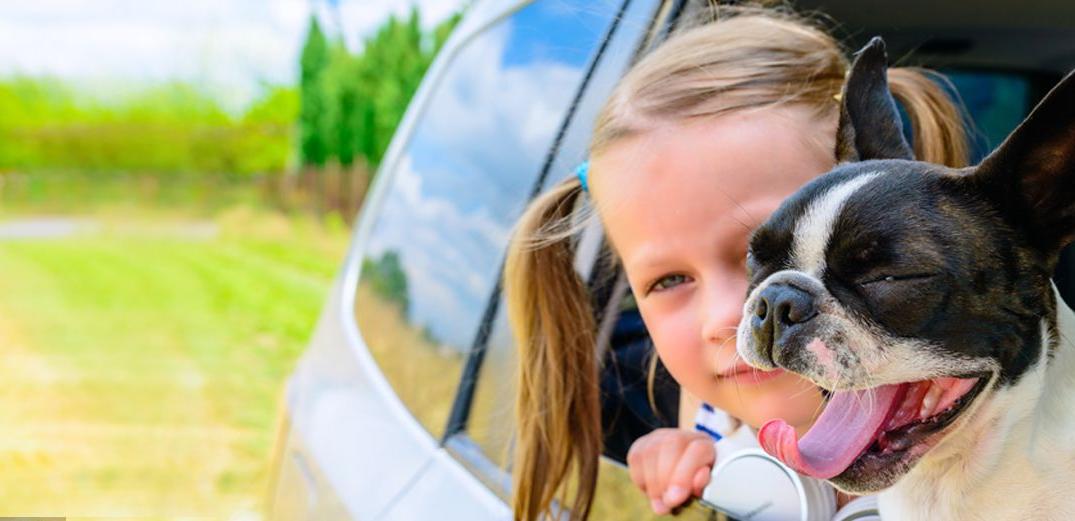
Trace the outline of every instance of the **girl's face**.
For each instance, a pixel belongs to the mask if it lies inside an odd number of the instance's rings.
[[[735,333],[748,287],[744,263],[750,232],[767,218],[785,198],[810,179],[832,168],[836,119],[819,120],[809,109],[793,105],[735,112],[701,121],[667,126],[619,141],[592,159],[591,194],[612,243],[622,261],[628,279],[659,356],[674,378],[690,393],[757,428],[766,421],[780,416],[804,433],[820,409],[822,396],[815,386],[793,374],[776,371],[765,373],[752,369],[736,356]]]

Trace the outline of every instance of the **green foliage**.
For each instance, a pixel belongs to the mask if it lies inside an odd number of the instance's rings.
[[[175,82],[149,87],[130,97],[108,104],[81,95],[72,87],[56,79],[16,77],[0,81],[0,170],[49,170],[62,169],[97,172],[106,171],[173,173],[206,172],[238,175],[282,171],[288,163],[292,130],[297,113],[296,88],[272,87],[241,116],[232,116],[211,96],[186,83]]]
[[[351,54],[340,41],[329,48],[316,20],[312,20],[301,62],[303,113],[300,123],[303,140],[302,155],[304,164],[320,166],[332,158],[347,167],[359,159],[374,167],[379,164],[412,96],[437,52],[461,17],[457,14],[434,27],[429,33],[422,32],[418,10],[413,9],[405,20],[393,16],[372,36],[365,41],[359,54]]]
[[[293,87],[274,87],[252,105],[239,121],[238,127],[241,131],[237,133],[238,139],[235,145],[237,160],[237,172],[244,173],[269,172],[281,172],[290,165],[293,151],[292,143],[296,117],[299,113],[299,90]]]
[[[327,102],[324,82],[322,78],[330,59],[327,41],[316,18],[311,16],[309,29],[300,60],[300,93],[301,105],[299,118],[300,126],[300,147],[304,164],[320,166],[325,164],[329,151],[323,123],[330,106]]]
[[[343,166],[351,166],[355,157],[355,148],[351,145],[357,141],[359,135],[368,131],[359,115],[365,109],[362,98],[362,84],[355,80],[363,73],[360,61],[350,54],[340,41],[334,45],[331,55],[331,61],[325,69],[320,93],[325,97],[325,110],[317,133],[326,145],[326,152],[337,159]]]
[[[406,274],[402,268],[398,252],[390,250],[383,253],[381,257],[375,261],[368,259],[363,260],[362,276],[375,293],[386,301],[397,305],[405,317],[409,311],[409,303],[408,286]]]

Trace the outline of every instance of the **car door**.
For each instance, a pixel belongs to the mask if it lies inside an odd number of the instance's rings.
[[[399,143],[379,175],[385,176],[361,249],[354,301],[356,328],[392,390],[429,440],[441,441],[457,430],[453,410],[477,366],[473,354],[484,352],[492,322],[498,314],[500,268],[513,223],[544,180],[570,171],[556,172],[553,159],[564,145],[568,121],[593,120],[593,107],[580,111],[580,90],[591,84],[614,39],[621,73],[656,12],[657,1],[608,1],[593,3],[539,0],[507,9],[469,29],[446,59],[419,108],[412,128],[394,138]],[[437,448],[374,519],[412,519],[428,516],[455,519],[501,518],[508,515],[506,502],[485,473],[457,452]],[[382,439],[380,449],[384,455],[407,449],[400,443]],[[570,148],[579,154],[587,133],[574,132]],[[498,404],[511,403],[510,395],[498,394]],[[510,422],[499,430],[510,433]]]
[[[493,285],[483,316],[483,322],[470,347],[443,438],[444,451],[422,474],[387,514],[387,519],[413,519],[434,509],[459,508],[459,484],[471,475],[506,506],[510,501],[510,452],[512,437],[514,382],[516,350],[508,324],[498,285]],[[597,112],[622,74],[639,53],[664,36],[662,31],[679,12],[673,2],[634,0],[596,16],[594,7],[578,5],[571,16],[578,23],[608,25],[594,56],[587,62],[583,85],[560,124],[559,133],[541,167],[541,174],[530,188],[530,196],[573,173],[575,166],[585,158],[587,144]],[[593,513],[593,519],[640,519],[652,517],[647,500],[631,483],[623,465],[606,459],[602,464]],[[602,285],[595,269],[602,246],[600,229],[595,222],[581,237],[577,265],[584,278],[593,279],[595,288]],[[509,514],[493,510],[480,512],[452,510],[451,518],[477,519],[496,513]],[[708,518],[712,513],[699,507],[686,510],[684,517]],[[526,18],[526,9],[544,9],[539,1],[511,15]],[[570,39],[585,37],[584,31],[574,31]],[[563,50],[578,46],[572,43]]]

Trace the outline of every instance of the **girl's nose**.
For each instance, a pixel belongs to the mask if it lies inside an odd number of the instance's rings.
[[[736,330],[742,314],[742,298],[746,286],[745,282],[739,284],[731,283],[716,285],[706,292],[704,302],[700,309],[703,340],[707,343],[719,345],[728,342],[734,349],[734,341],[729,339],[736,337]]]

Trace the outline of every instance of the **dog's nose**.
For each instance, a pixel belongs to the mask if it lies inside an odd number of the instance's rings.
[[[785,334],[797,325],[807,322],[817,315],[815,297],[808,292],[787,284],[775,283],[765,288],[758,294],[752,319],[752,332],[759,350],[764,357],[773,362],[775,346],[781,343]]]

